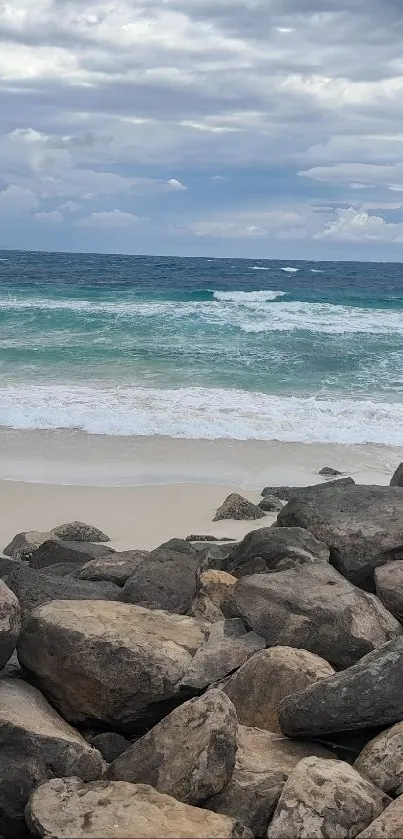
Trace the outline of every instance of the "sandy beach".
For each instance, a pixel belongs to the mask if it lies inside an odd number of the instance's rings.
[[[270,442],[197,441],[162,438],[130,438],[87,435],[80,432],[20,432],[3,430],[0,434],[0,547],[4,547],[17,531],[34,529],[47,530],[63,522],[75,519],[87,521],[107,532],[115,549],[152,548],[172,537],[185,537],[193,533],[241,538],[253,528],[270,525],[276,516],[270,514],[257,522],[212,522],[215,511],[229,493],[237,491],[256,503],[259,499],[262,488],[267,485],[307,485],[320,482],[319,471],[322,466],[331,465],[354,478],[357,483],[388,484],[392,473],[403,457],[403,449],[370,445],[345,446],[331,445],[310,445]]]

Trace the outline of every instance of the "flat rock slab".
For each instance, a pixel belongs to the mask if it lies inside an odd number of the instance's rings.
[[[149,551],[135,550],[132,551],[118,552],[111,555],[103,556],[92,560],[86,564],[75,573],[78,579],[94,581],[105,581],[112,582],[122,587],[126,582],[134,573],[139,565],[140,565],[149,557]]]
[[[402,633],[402,628],[395,618],[388,612],[377,598],[353,586],[333,568],[324,563],[316,563],[273,574],[260,574],[242,578],[232,587],[230,595],[231,609],[244,623],[265,639],[267,646],[279,645],[305,649],[320,656],[337,669],[349,667],[370,651]]]
[[[81,563],[83,565],[93,559],[102,556],[113,554],[114,552],[110,547],[100,544],[61,541],[55,538],[45,542],[32,552],[28,562],[29,566],[34,569],[39,570],[62,563],[70,563],[76,566]]]
[[[268,839],[300,839],[305,836],[311,839],[328,839],[333,836],[339,839],[352,839],[382,813],[386,806],[390,803],[390,799],[372,784],[363,778],[348,764],[340,761],[309,757],[300,762],[292,772],[284,787],[267,834]]]
[[[401,839],[402,835],[403,815],[403,796],[400,796],[387,807],[380,816],[369,825],[366,829],[359,833],[357,839]]]
[[[383,731],[373,739],[369,741],[359,755],[354,765],[359,773],[370,780],[377,786],[389,795],[395,797],[403,793],[403,721]]]
[[[265,487],[262,491],[262,497],[272,495],[288,502],[289,501],[296,498],[303,497],[306,492],[311,490],[320,491],[325,488],[330,487],[342,487],[351,486],[355,484],[354,480],[350,477],[349,477],[318,483],[310,486],[294,487],[285,486],[279,487]]]
[[[331,554],[331,563],[348,579],[354,584],[370,591],[374,591],[373,573],[376,568],[397,559],[403,559],[403,489],[395,487],[373,486],[333,486],[327,485],[319,490],[313,489],[292,500],[278,515],[278,525],[285,527],[304,527],[329,546]]]
[[[4,548],[3,552],[5,555],[14,559],[27,559],[31,556],[32,552],[38,549],[43,543],[57,538],[52,532],[28,531],[16,534],[10,543]]]
[[[0,580],[0,668],[2,668],[9,660],[16,647],[21,625],[21,612],[20,605],[16,596],[3,580]]]
[[[319,681],[299,692],[288,696],[280,702],[278,711],[280,725],[284,734],[293,737],[315,737],[325,734],[389,726],[403,719],[403,638],[399,637],[370,653],[349,669]]]
[[[143,730],[156,722],[181,701],[201,691],[213,681],[223,678],[246,661],[265,642],[240,626],[238,621],[226,621],[212,625],[192,618],[115,602],[101,601],[55,601],[35,610],[27,620],[20,636],[18,648],[19,660],[69,721],[104,724],[108,728],[136,731]]]
[[[237,577],[249,576],[258,573],[268,573],[286,570],[305,563],[329,562],[330,551],[327,545],[317,539],[308,531],[298,527],[294,528],[267,528],[258,529],[246,535],[244,539],[232,549],[228,557],[225,570]]]
[[[252,839],[252,832],[233,819],[184,804],[145,785],[135,785],[124,782],[94,782],[86,785],[76,779],[55,779],[38,787],[31,797],[27,810],[27,822],[33,834],[44,839],[98,839],[103,836],[112,839],[187,839]]]

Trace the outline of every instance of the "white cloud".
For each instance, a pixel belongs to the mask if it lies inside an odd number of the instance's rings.
[[[314,234],[314,239],[325,239],[343,242],[362,242],[366,241],[381,242],[390,242],[398,244],[403,243],[403,222],[397,223],[388,222],[381,216],[370,215],[366,212],[358,212],[355,208],[351,207],[345,210],[338,210],[336,213],[336,219],[330,222],[327,227],[323,230]]]
[[[55,210],[50,212],[43,211],[35,213],[34,216],[35,221],[48,224],[57,224],[63,222],[63,215],[59,211]]]
[[[175,178],[170,178],[167,182],[169,186],[176,190],[182,191],[187,190],[187,188],[182,182]]]
[[[91,215],[87,217],[78,220],[75,224],[81,227],[96,228],[113,229],[130,228],[137,224],[140,220],[138,216],[115,208],[113,211],[104,211],[91,213]]]
[[[0,212],[10,215],[19,215],[28,213],[30,211],[35,210],[38,206],[38,199],[34,192],[29,189],[21,187],[15,184],[11,184],[0,191]]]

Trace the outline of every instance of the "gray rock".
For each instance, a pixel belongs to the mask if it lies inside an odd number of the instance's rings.
[[[230,591],[231,614],[236,614],[245,624],[265,639],[267,646],[279,645],[305,649],[320,656],[338,669],[349,667],[369,652],[402,633],[402,627],[384,607],[376,597],[354,587],[333,568],[323,563],[302,565],[293,569],[272,574],[260,574],[240,579]]]
[[[258,506],[265,512],[278,512],[288,503],[284,499],[280,499],[274,495],[267,495],[259,502]]]
[[[193,600],[196,589],[196,571],[200,561],[198,553],[192,549],[190,545],[184,542],[187,548],[186,552],[160,548],[150,553],[148,557],[139,564],[125,584],[121,592],[120,598],[122,602],[131,603],[153,609],[161,609],[178,614],[186,614]]]
[[[249,576],[258,573],[267,573],[281,571],[306,563],[329,562],[329,548],[306,530],[297,527],[295,528],[260,528],[247,534],[241,542],[232,549],[225,565],[225,570],[237,577]]]
[[[32,552],[28,562],[29,566],[34,569],[39,570],[62,563],[66,564],[71,564],[73,570],[85,564],[95,558],[115,554],[112,549],[104,545],[88,543],[72,542],[64,542],[55,538],[44,543],[37,549]]]
[[[228,784],[234,768],[237,745],[237,720],[235,710],[229,699],[220,691],[212,690],[200,698],[193,699],[178,707],[143,737],[132,744],[129,749],[110,765],[104,777],[110,780],[146,784],[183,802],[195,805],[220,792]]]
[[[207,800],[205,808],[233,817],[250,828],[256,837],[265,837],[268,826],[285,782],[294,768],[305,757],[313,755],[328,759],[332,755],[316,743],[297,743],[270,732],[240,725],[238,729],[238,746],[234,771],[227,787],[219,794]]]
[[[329,546],[331,554],[331,563],[354,584],[370,591],[374,591],[373,573],[375,568],[399,558],[403,558],[403,490],[395,487],[373,486],[355,486],[331,487],[329,484],[318,491],[314,489],[293,500],[278,514],[278,525],[285,527],[305,527]]]
[[[20,661],[68,721],[142,733],[187,697],[196,694],[210,683],[211,673],[218,679],[224,678],[256,651],[257,641],[255,635],[248,643],[248,633],[243,629],[244,637],[235,637],[232,643],[224,624],[219,637],[219,624],[210,624],[183,616],[145,609],[127,604],[103,601],[55,601],[35,610],[26,622],[19,639],[18,652]],[[181,683],[195,683],[201,687],[182,689]],[[199,658],[192,662],[199,649],[204,647]],[[213,629],[213,636],[209,647],[208,641]]]
[[[80,521],[73,521],[73,522],[62,524],[52,529],[51,533],[63,541],[72,542],[86,542],[101,543],[108,542],[111,540],[107,535],[97,528]]]
[[[219,537],[212,535],[197,535],[191,534],[185,538],[185,541],[190,543],[199,542],[207,543],[214,542],[232,542],[235,540],[231,537]]]
[[[26,815],[28,826],[34,835],[48,839],[73,839],[93,839],[98,836],[110,839],[191,839],[253,839],[251,832],[241,824],[227,817],[185,804],[158,792],[149,786],[118,782],[100,781],[84,784],[76,778],[52,780],[39,786],[32,795],[28,805]]]
[[[402,623],[403,621],[403,560],[397,560],[375,569],[374,576],[376,591],[378,597],[383,603],[386,608]]]
[[[51,532],[28,531],[17,534],[12,540],[4,549],[3,553],[7,556],[17,559],[27,559],[31,556],[32,552],[38,549],[43,543],[56,538]]]
[[[371,823],[365,830],[358,834],[357,839],[401,839],[402,835],[403,813],[403,796],[400,796],[387,807],[380,816]]]
[[[237,715],[238,721],[244,725],[273,732],[281,732],[278,720],[277,709],[279,702],[286,696],[304,688],[320,679],[326,678],[334,674],[334,670],[326,661],[307,651],[279,646],[257,652],[219,687],[226,693],[234,705]]]
[[[18,600],[12,590],[7,586],[3,580],[0,580],[0,669],[7,663],[15,649],[17,642],[21,626],[21,612]]]
[[[59,577],[32,569],[22,564],[6,577],[7,585],[15,595],[20,603],[22,620],[25,621],[31,612],[38,607],[54,600],[119,600],[121,588],[111,583],[99,583],[77,580],[67,577]]]
[[[92,732],[84,737],[88,743],[98,750],[107,763],[111,763],[130,747],[131,742],[117,732],[109,731],[108,732],[94,733]]]
[[[293,737],[314,737],[333,732],[343,732],[361,729],[389,726],[403,719],[403,636],[391,641],[367,655],[350,668],[320,681],[282,700],[278,710],[280,726],[284,734]]]
[[[342,472],[332,467],[324,466],[326,467],[321,468],[318,474],[322,476],[329,477],[335,477],[339,476],[343,474]]]
[[[10,680],[0,680],[0,832],[6,836],[18,839],[25,834],[24,809],[33,788],[42,780],[58,776],[77,776],[87,782],[99,778],[107,767],[100,753],[93,748],[72,728],[62,719],[35,688],[18,679]]]
[[[403,463],[401,463],[397,468],[390,482],[390,486],[401,487],[403,487]]]
[[[373,739],[369,741],[359,755],[354,765],[357,771],[389,795],[395,797],[403,793],[403,722],[400,722],[383,731]]]
[[[6,678],[7,679],[22,678],[22,670],[19,663],[17,654],[16,649],[10,658],[4,666],[0,671],[0,679]]]
[[[189,555],[193,555],[194,551],[192,546],[188,540],[181,539],[177,538],[172,538],[158,547],[151,551],[150,555],[152,558],[156,558],[160,555],[163,555],[165,551],[170,551],[176,553],[183,553]]]
[[[101,557],[90,561],[77,571],[75,575],[79,579],[95,581],[105,581],[112,582],[122,587],[126,582],[134,573],[139,565],[143,563],[149,556],[149,552],[141,550],[134,550],[132,551],[117,552],[111,555]]]
[[[217,622],[210,626],[210,630],[204,642],[196,652],[186,673],[178,685],[184,690],[199,691],[220,680],[244,664],[248,659],[265,646],[264,640],[254,632],[248,632],[240,620],[236,619],[224,620],[226,621]]]
[[[319,491],[326,488],[333,487],[340,488],[350,486],[355,484],[354,480],[350,477],[346,477],[309,486],[297,487],[265,487],[262,491],[262,496],[272,495],[288,502],[295,498],[304,497],[305,493],[312,490]]]
[[[218,509],[214,518],[213,521],[228,520],[256,520],[264,517],[264,513],[260,507],[247,500],[237,493],[234,493],[229,495]]]
[[[305,836],[311,839],[328,839],[333,836],[339,839],[352,839],[382,813],[386,806],[390,803],[390,799],[372,784],[363,778],[350,766],[342,761],[326,760],[315,757],[309,757],[302,760],[292,772],[284,787],[267,834],[268,839],[300,839]]]

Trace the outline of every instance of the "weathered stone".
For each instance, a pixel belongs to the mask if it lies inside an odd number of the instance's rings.
[[[282,571],[302,564],[322,562],[329,563],[329,550],[325,544],[319,541],[309,532],[300,528],[261,528],[246,535],[244,539],[233,548],[226,563],[226,570],[237,577],[249,576],[258,573],[266,573]]]
[[[317,654],[337,668],[347,668],[369,652],[402,633],[402,627],[374,596],[355,588],[333,568],[323,563],[302,565],[293,569],[273,574],[261,574],[241,578],[231,590],[231,614],[237,614],[244,623],[265,639],[268,646],[281,645],[305,649]]]
[[[328,485],[318,490],[313,489],[294,499],[279,513],[278,524],[285,527],[296,526],[305,527],[329,546],[331,554],[331,563],[354,584],[370,591],[374,591],[373,573],[375,568],[397,559],[403,558],[403,489],[396,487],[374,486],[332,486]]]
[[[285,784],[267,834],[268,839],[300,839],[305,836],[311,839],[327,839],[332,836],[341,839],[352,839],[382,813],[391,800],[371,783],[364,779],[350,766],[346,762],[309,757],[302,760],[293,771]]]
[[[197,804],[222,791],[229,781],[234,768],[237,745],[237,720],[235,710],[231,702],[221,691],[212,690],[200,698],[193,699],[177,708],[144,736],[136,742],[110,765],[105,775],[107,779],[135,783],[148,784],[158,790],[188,804]]]
[[[279,512],[286,505],[287,501],[280,499],[273,495],[267,495],[259,502],[258,506],[265,512]]]
[[[358,757],[354,764],[357,771],[385,792],[394,797],[403,794],[403,722],[400,722],[383,731],[373,739],[368,742]]]
[[[365,830],[358,834],[357,839],[402,839],[403,811],[403,796],[400,796],[387,807],[380,816],[371,823]]]
[[[16,649],[10,658],[4,666],[4,667],[0,669],[0,678],[12,679],[17,678],[22,678],[22,670],[19,663],[17,654]]]
[[[302,743],[294,742],[270,732],[240,725],[238,731],[238,747],[234,772],[228,785],[221,793],[207,800],[205,806],[209,809],[225,814],[237,819],[251,829],[255,837],[265,837],[268,824],[272,816],[282,789],[289,775],[299,761],[308,756],[314,755],[325,758],[330,758],[331,754],[317,744],[308,742]]]
[[[55,539],[55,535],[50,532],[27,531],[17,534],[12,540],[4,549],[3,553],[7,556],[17,559],[28,559],[33,551],[37,550],[44,542]]]
[[[52,529],[51,533],[63,541],[72,542],[84,542],[101,543],[108,542],[111,540],[107,535],[97,528],[80,521],[74,521],[60,525]]]
[[[20,604],[23,622],[34,609],[54,600],[118,600],[121,589],[112,583],[83,581],[64,576],[60,577],[31,569],[24,564],[19,564],[19,567],[6,577],[7,586],[14,592]]]
[[[403,561],[397,560],[381,567],[375,569],[374,575],[376,591],[378,597],[389,611],[402,623],[403,621]]]
[[[390,486],[401,487],[403,487],[403,463],[400,463],[400,464],[397,468],[390,482]]]
[[[343,474],[342,472],[332,467],[324,466],[326,467],[321,468],[318,474],[322,476],[329,477],[335,477],[339,476]]]
[[[121,592],[120,598],[123,602],[131,603],[151,609],[161,609],[178,614],[186,614],[192,602],[196,588],[196,571],[200,561],[198,553],[192,549],[189,543],[182,542],[187,549],[178,551],[162,547],[153,552],[139,564],[125,584]]]
[[[118,782],[101,781],[84,784],[77,779],[55,779],[39,786],[30,799],[26,814],[27,822],[34,835],[48,839],[92,839],[102,837],[110,839],[195,839],[252,839],[252,834],[247,828],[232,819],[185,804],[158,792],[149,786]]]
[[[303,497],[306,492],[311,490],[320,491],[326,488],[333,487],[337,488],[351,486],[355,484],[354,480],[350,477],[347,477],[308,486],[290,487],[265,487],[262,491],[262,496],[272,495],[288,502],[292,499],[299,497]]]
[[[120,552],[94,559],[87,563],[77,571],[75,576],[79,579],[94,581],[105,581],[112,582],[122,587],[126,582],[134,573],[139,565],[145,561],[149,555],[148,551],[137,550]]]
[[[8,837],[25,836],[24,807],[33,788],[39,781],[56,776],[78,776],[87,782],[99,778],[106,767],[100,753],[89,745],[78,733],[66,723],[48,703],[38,690],[19,679],[9,680],[0,680],[0,832]]]
[[[213,569],[209,569],[201,574],[200,576],[196,575],[196,594],[189,610],[188,614],[194,617],[198,617],[213,622],[219,620],[223,620],[224,616],[221,608],[228,598],[228,594],[231,588],[236,582],[236,578],[226,572]]]
[[[258,652],[254,655],[232,675],[228,677],[220,687],[232,701],[236,710],[238,721],[244,725],[273,732],[281,732],[277,715],[278,704],[284,697],[333,674],[334,670],[326,661],[305,650],[279,646]]]
[[[117,732],[110,731],[108,732],[94,733],[86,734],[85,738],[87,742],[99,751],[107,763],[111,763],[130,747],[131,742]]]
[[[15,595],[5,583],[3,580],[0,580],[0,669],[7,663],[16,647],[21,625],[21,612],[19,603]]]
[[[78,566],[82,566],[93,559],[98,557],[113,554],[114,552],[111,548],[101,544],[84,543],[76,542],[64,542],[55,538],[44,543],[38,548],[31,553],[28,563],[31,568],[38,570],[42,570],[61,563],[67,563],[72,565],[72,570],[76,570]]]
[[[213,681],[223,678],[243,663],[264,641],[243,629],[236,638],[232,622],[210,624],[183,616],[145,609],[127,604],[103,601],[56,601],[34,610],[21,632],[18,648],[19,660],[69,721],[102,724],[106,727],[131,731],[143,731],[162,717],[185,698],[199,692]],[[181,690],[182,682],[189,686]],[[199,657],[193,660],[200,649]]]
[[[223,503],[218,509],[214,518],[213,521],[227,520],[231,519],[236,520],[256,520],[264,517],[265,514],[259,506],[254,504],[236,493],[232,493],[227,497]]]
[[[280,702],[278,712],[281,729],[284,734],[293,737],[312,737],[333,732],[343,732],[391,725],[403,719],[403,638],[399,637],[368,654],[353,666],[342,672],[321,680],[297,693],[287,696]]]
[[[197,535],[191,534],[185,538],[185,541],[190,543],[199,542],[209,543],[210,542],[232,542],[235,540],[231,537],[219,537],[212,535]]]

